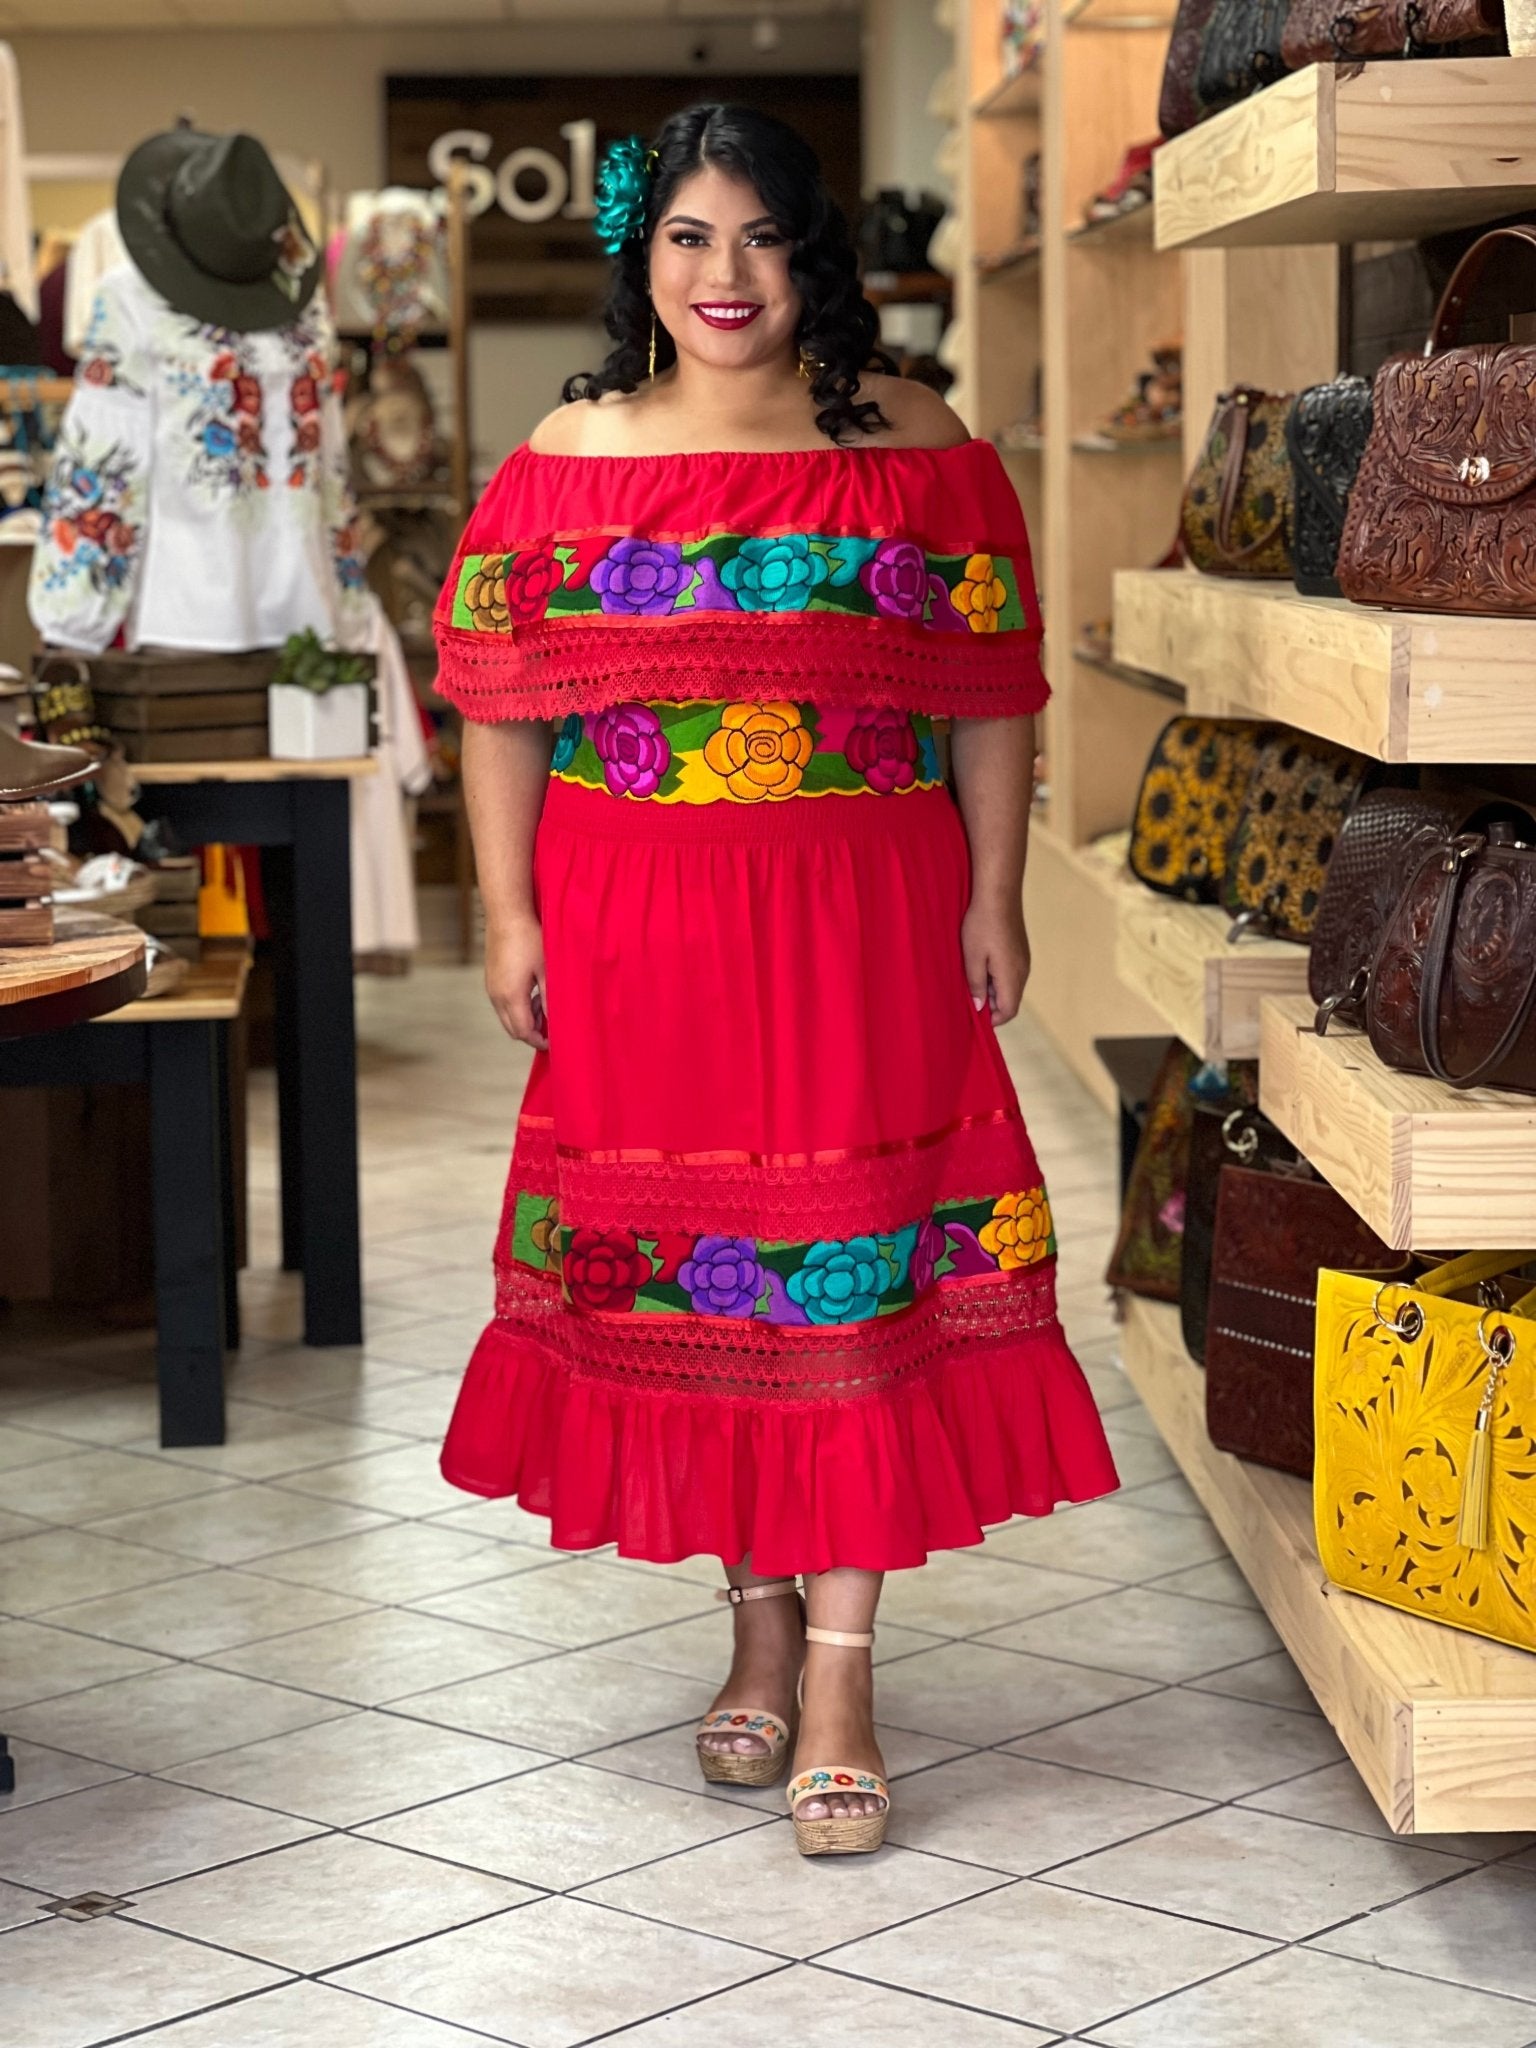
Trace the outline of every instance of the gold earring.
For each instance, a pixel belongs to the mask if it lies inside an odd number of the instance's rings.
[[[798,357],[797,375],[803,380],[810,381],[813,367],[822,367],[803,345],[799,350]]]
[[[653,308],[651,313],[648,364],[648,377],[653,380],[656,372],[656,316]]]

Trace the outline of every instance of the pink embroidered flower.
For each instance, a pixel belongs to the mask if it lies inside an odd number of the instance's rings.
[[[247,374],[234,377],[234,409],[240,414],[259,415],[262,409],[261,387],[258,379]]]
[[[919,1225],[910,1260],[910,1273],[914,1297],[922,1296],[933,1283],[935,1266],[947,1248],[947,1239],[943,1229],[929,1216]]]
[[[859,708],[843,751],[850,767],[863,776],[871,789],[884,794],[912,787],[917,778],[919,747],[909,714],[887,707]]]
[[[592,725],[592,744],[604,767],[604,780],[612,794],[646,798],[654,794],[671,762],[671,750],[655,710],[648,705],[633,703],[610,707],[597,714]]]
[[[888,616],[917,620],[922,620],[928,592],[928,568],[923,551],[913,542],[889,539],[882,542],[861,571],[861,581],[874,599],[878,610]]]
[[[319,394],[315,379],[310,376],[301,376],[293,382],[291,397],[292,410],[295,414],[302,415],[317,412],[319,404]]]

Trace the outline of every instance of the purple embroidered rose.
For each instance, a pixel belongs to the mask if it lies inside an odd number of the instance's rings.
[[[654,794],[671,761],[671,748],[662,732],[657,712],[645,704],[633,703],[609,707],[594,716],[591,733],[593,746],[604,767],[604,780],[612,794],[645,798]]]
[[[920,1297],[933,1283],[935,1266],[946,1250],[948,1242],[944,1230],[931,1217],[924,1220],[918,1228],[916,1240],[911,1254],[910,1269],[914,1297]]]
[[[893,617],[922,620],[928,590],[928,570],[924,552],[911,541],[884,540],[861,572],[861,581],[872,596],[880,612]]]
[[[683,564],[681,546],[636,536],[618,538],[592,568],[591,585],[599,593],[604,613],[658,614],[670,612],[687,587],[692,572]]]
[[[694,1308],[701,1313],[750,1318],[764,1286],[764,1270],[757,1258],[754,1241],[709,1234],[698,1239],[693,1254],[678,1270],[678,1281],[690,1294]]]

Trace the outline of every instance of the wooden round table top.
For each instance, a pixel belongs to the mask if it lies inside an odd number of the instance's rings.
[[[65,909],[56,913],[54,942],[46,946],[0,946],[0,1037],[14,1037],[63,1028],[104,1014],[142,994],[147,977],[144,934],[138,927],[99,914]]]

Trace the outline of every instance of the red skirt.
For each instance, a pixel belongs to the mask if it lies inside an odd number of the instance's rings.
[[[704,1552],[767,1573],[916,1566],[932,1551],[978,1543],[986,1525],[1108,1493],[1119,1483],[1094,1403],[1056,1321],[1054,1239],[1040,1171],[990,1019],[970,1001],[958,936],[969,893],[969,852],[959,812],[944,787],[766,802],[657,805],[552,778],[534,851],[551,1052],[536,1055],[520,1113],[496,1255],[497,1311],[470,1360],[442,1455],[448,1481],[549,1517],[554,1546],[578,1550],[615,1542],[621,1554],[665,1562]]]

